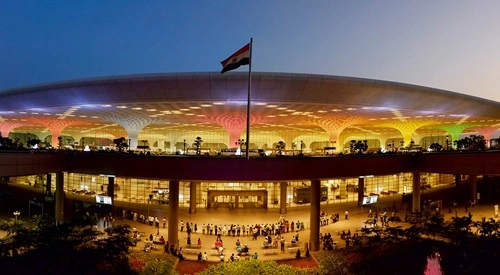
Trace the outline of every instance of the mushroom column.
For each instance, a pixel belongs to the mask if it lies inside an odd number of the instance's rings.
[[[0,117],[0,136],[8,138],[9,134],[12,130],[16,128],[24,125],[25,124],[19,123],[6,122],[3,118]]]
[[[81,124],[84,122],[68,119],[64,116],[60,116],[58,119],[46,118],[31,118],[30,121],[41,124],[47,127],[50,131],[52,136],[51,143],[52,147],[56,148],[57,147],[58,147],[59,140],[58,139],[61,135],[61,133],[66,127]]]
[[[108,116],[107,119],[118,124],[124,128],[127,133],[130,142],[129,147],[130,150],[134,150],[137,149],[138,143],[138,138],[139,134],[142,129],[156,120],[156,119],[149,117],[138,117],[140,116],[132,117],[128,117]]]

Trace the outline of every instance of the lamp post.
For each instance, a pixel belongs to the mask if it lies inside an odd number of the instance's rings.
[[[184,138],[183,142],[184,148],[183,146],[184,150],[183,148],[183,154],[186,154],[186,141]]]
[[[16,212],[13,212],[14,217],[15,215],[15,220],[17,224],[18,218],[18,217],[21,213],[19,211],[15,211]]]
[[[303,142],[304,141],[300,140],[300,155],[302,155],[303,151],[302,153],[303,147]]]
[[[449,136],[446,136],[446,150],[450,149],[449,148]]]

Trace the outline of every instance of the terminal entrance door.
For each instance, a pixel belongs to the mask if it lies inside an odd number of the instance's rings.
[[[207,193],[208,202],[206,208],[227,208],[231,209],[240,208],[267,208],[267,196],[268,198],[267,190],[257,190],[253,191],[247,190],[243,191],[215,190],[208,190]]]

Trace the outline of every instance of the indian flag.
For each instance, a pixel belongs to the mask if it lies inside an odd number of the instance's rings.
[[[228,71],[236,69],[241,66],[250,64],[250,43],[249,43],[243,47],[229,57],[223,61],[221,63],[223,67],[221,73],[222,74]]]

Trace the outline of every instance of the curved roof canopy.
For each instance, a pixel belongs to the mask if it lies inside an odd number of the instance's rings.
[[[8,90],[0,91],[0,131],[63,134],[82,136],[123,136],[137,131],[141,136],[156,135],[156,141],[170,135],[175,143],[190,133],[219,133],[222,142],[232,143],[235,138],[243,137],[246,126],[247,88],[248,84],[247,73],[232,72],[222,75],[218,73],[187,73],[134,75],[75,80]],[[475,132],[488,136],[500,128],[500,103],[457,93],[413,85],[367,79],[321,75],[254,72],[252,80],[251,107],[251,136],[265,135],[292,141],[297,138],[305,139],[309,136],[317,136],[316,140],[377,139],[400,138],[407,139],[436,135],[451,135],[455,137],[463,132]]]

